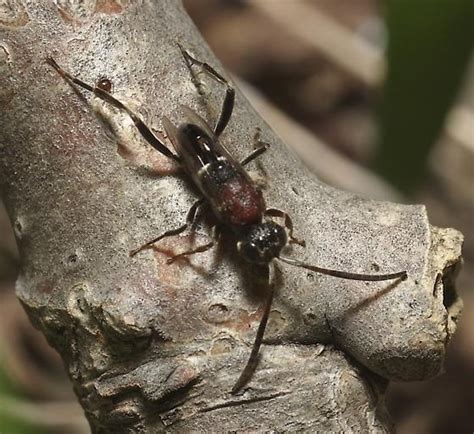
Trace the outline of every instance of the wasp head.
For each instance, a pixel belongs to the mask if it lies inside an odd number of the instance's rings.
[[[252,225],[248,231],[241,237],[237,244],[237,248],[240,254],[249,262],[259,264],[267,264],[274,258],[279,256],[280,252],[287,243],[287,234],[283,227],[272,221],[268,221],[258,224]]]

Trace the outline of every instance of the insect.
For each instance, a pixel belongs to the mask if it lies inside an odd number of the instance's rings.
[[[235,100],[235,91],[231,84],[211,66],[194,58],[183,47],[179,46],[186,64],[194,78],[193,68],[197,68],[225,87],[225,96],[219,117],[213,129],[196,112],[182,106],[188,120],[176,128],[166,116],[162,118],[163,127],[174,148],[174,152],[168,148],[136,114],[108,92],[108,88],[103,86],[91,86],[62,69],[51,57],[46,60],[64,79],[93,93],[101,99],[128,114],[145,140],[159,152],[178,163],[198,188],[202,196],[189,209],[185,223],[179,227],[165,232],[129,253],[131,257],[164,238],[177,235],[192,227],[198,211],[202,207],[210,207],[219,223],[212,228],[212,240],[208,243],[170,257],[167,262],[171,263],[180,258],[209,250],[217,243],[223,230],[231,231],[235,238],[238,252],[249,263],[268,266],[268,294],[263,305],[263,312],[249,358],[231,393],[235,394],[249,381],[257,365],[259,352],[274,296],[274,263],[277,261],[316,272],[340,278],[363,281],[382,281],[407,278],[406,271],[378,275],[353,273],[323,268],[281,255],[282,249],[289,244],[298,244],[304,246],[304,242],[294,237],[292,220],[286,212],[273,208],[267,208],[261,191],[245,170],[245,166],[265,152],[269,145],[256,139],[253,152],[239,163],[218,140],[231,119]],[[272,218],[281,218],[285,225],[277,224]]]

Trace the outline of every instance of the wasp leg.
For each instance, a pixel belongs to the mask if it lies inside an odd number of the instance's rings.
[[[199,246],[193,249],[183,252],[171,257],[167,260],[167,264],[171,264],[180,258],[191,255],[204,252],[211,249],[219,241],[220,235],[217,225],[212,228],[212,241],[204,245]]]
[[[266,142],[264,142],[260,140],[261,132],[260,128],[257,128],[257,130],[254,136],[253,141],[253,146],[254,150],[250,155],[243,159],[240,163],[243,167],[249,163],[267,151],[267,150],[270,146],[270,144]]]
[[[99,98],[117,108],[126,112],[132,120],[140,133],[146,141],[158,151],[167,157],[177,162],[181,161],[179,157],[167,148],[153,133],[150,128],[146,126],[139,116],[114,97],[102,87],[92,86],[73,76],[64,70],[57,64],[55,60],[50,57],[46,59],[47,63],[51,66],[65,79],[95,94]]]
[[[277,217],[284,218],[284,224],[288,231],[290,243],[295,244],[301,245],[301,246],[305,247],[305,241],[297,238],[293,236],[293,223],[289,215],[285,212],[278,209],[270,208],[263,212],[265,216]]]
[[[261,142],[259,146],[249,155],[240,162],[240,163],[243,167],[264,153],[270,146],[268,143]]]
[[[254,150],[254,151],[240,162],[241,165],[244,166],[246,165],[257,158],[268,150],[270,146],[270,144],[259,140],[255,143]]]
[[[191,68],[194,64],[202,68],[205,73],[218,82],[226,86],[226,93],[219,118],[214,129],[214,133],[216,137],[220,136],[226,127],[231,117],[233,111],[235,99],[235,90],[227,80],[222,76],[212,67],[208,64],[200,61],[192,57],[182,46],[178,44],[187,65],[195,80],[195,76]]]
[[[166,237],[173,236],[177,235],[183,232],[189,227],[193,228],[198,210],[199,207],[204,203],[205,199],[202,198],[198,200],[193,204],[189,210],[187,215],[185,224],[175,229],[169,230],[165,232],[159,236],[139,247],[131,251],[130,251],[129,255],[132,257],[144,249],[149,248],[155,243]]]
[[[274,293],[274,264],[270,261],[269,266],[268,289],[270,290],[264,303],[263,313],[257,332],[255,340],[253,345],[252,350],[246,365],[239,378],[231,390],[231,394],[235,394],[249,381],[255,370],[258,362],[258,355],[268,320],[270,311],[272,305]]]

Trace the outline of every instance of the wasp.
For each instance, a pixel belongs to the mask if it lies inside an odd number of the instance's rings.
[[[236,242],[237,251],[249,263],[268,267],[268,294],[263,306],[263,312],[249,358],[231,393],[235,394],[249,381],[257,366],[259,353],[273,300],[274,288],[275,260],[291,265],[339,278],[363,281],[382,281],[407,278],[407,271],[385,274],[361,274],[323,268],[281,255],[281,251],[289,244],[306,244],[294,236],[292,218],[285,212],[275,208],[267,208],[262,192],[244,168],[268,149],[269,145],[255,138],[254,151],[239,163],[219,140],[231,118],[235,101],[235,88],[211,66],[194,58],[189,52],[178,45],[194,81],[196,68],[225,87],[225,95],[219,117],[213,129],[194,110],[181,106],[188,120],[177,127],[166,117],[161,118],[167,136],[172,144],[174,152],[159,139],[138,115],[109,93],[110,86],[100,85],[92,86],[65,71],[51,57],[46,60],[64,79],[83,88],[114,107],[127,113],[144,139],[159,152],[179,165],[196,186],[201,194],[188,211],[185,223],[177,228],[169,230],[130,252],[131,257],[167,237],[178,235],[193,226],[198,210],[205,206],[210,207],[218,223],[212,230],[212,241],[208,243],[170,257],[167,261],[168,265],[180,258],[209,250],[217,243],[223,230],[232,232]],[[280,218],[284,225],[275,222],[274,218]]]

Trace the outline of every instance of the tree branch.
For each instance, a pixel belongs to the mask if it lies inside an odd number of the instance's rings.
[[[359,273],[408,271],[408,279],[400,284],[347,281],[280,265],[276,298],[271,313],[260,365],[248,386],[236,398],[228,393],[244,365],[258,322],[266,277],[239,259],[230,238],[224,240],[219,250],[167,266],[166,252],[184,250],[192,240],[187,236],[176,237],[130,259],[127,252],[166,229],[180,225],[196,195],[174,166],[141,140],[129,118],[90,96],[75,92],[43,60],[52,55],[61,65],[91,84],[104,75],[113,82],[113,94],[136,111],[155,129],[160,129],[163,114],[177,123],[183,120],[178,106],[185,104],[209,119],[215,120],[223,97],[221,88],[208,80],[205,98],[197,94],[176,42],[223,72],[177,0],[146,1],[116,0],[23,3],[13,0],[0,12],[0,102],[0,162],[2,195],[14,227],[23,263],[16,291],[30,317],[63,357],[76,392],[94,432],[189,430],[212,431],[275,429],[381,431],[391,430],[379,399],[384,383],[365,368],[387,379],[420,380],[438,373],[460,308],[453,286],[454,270],[460,260],[461,235],[454,230],[430,228],[424,208],[364,200],[322,184],[289,152],[238,92],[235,114],[221,140],[240,160],[249,153],[256,128],[262,128],[262,138],[273,146],[251,170],[257,177],[266,178],[267,204],[290,211],[298,236],[306,238],[307,248],[295,247],[292,256],[317,265]],[[208,239],[206,224],[198,228],[195,243]]]

